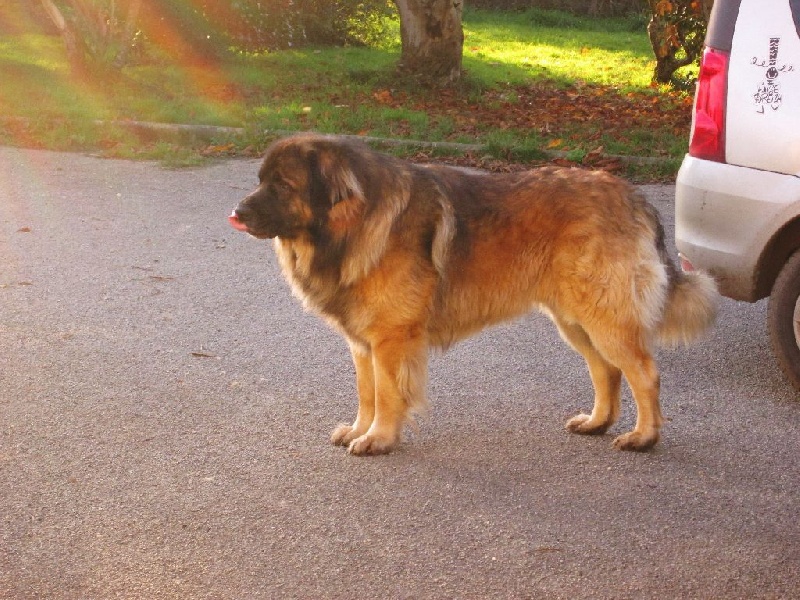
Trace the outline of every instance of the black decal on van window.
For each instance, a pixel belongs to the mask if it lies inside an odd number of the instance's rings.
[[[774,37],[769,39],[769,50],[768,59],[760,59],[754,56],[751,60],[751,64],[760,67],[766,67],[765,76],[765,80],[760,83],[754,97],[757,112],[764,113],[767,106],[776,111],[781,106],[783,98],[778,80],[778,76],[782,73],[787,73],[795,71],[792,65],[778,65],[778,58],[780,42],[780,37]]]

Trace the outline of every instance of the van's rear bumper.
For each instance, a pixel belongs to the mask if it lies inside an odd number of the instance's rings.
[[[788,221],[800,196],[800,181],[797,177],[698,159],[686,155],[676,180],[676,244],[679,251],[695,268],[707,271],[715,278],[723,295],[736,299],[753,302],[765,295],[757,287],[759,260],[771,237]]]

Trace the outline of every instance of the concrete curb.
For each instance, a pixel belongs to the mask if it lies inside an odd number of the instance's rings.
[[[218,136],[237,136],[245,134],[246,128],[224,127],[200,125],[170,124],[136,121],[114,121],[110,122],[96,122],[100,124],[108,124],[121,127],[144,134],[163,133],[177,137],[186,136],[210,140]],[[359,140],[370,143],[386,146],[428,148],[442,148],[466,152],[479,152],[487,147],[484,145],[452,142],[396,139],[346,134],[336,134],[340,137]],[[668,160],[664,158],[603,154],[605,158],[612,159],[631,164],[660,164]],[[295,134],[301,132],[290,130],[262,130],[265,136],[281,137]],[[567,157],[567,152],[542,149],[542,154],[553,159]]]
[[[121,120],[109,121],[95,120],[94,124],[99,127],[113,126],[128,130],[145,139],[169,138],[174,139],[196,139],[208,142],[220,137],[238,137],[246,134],[247,128],[204,125],[163,123],[131,120]],[[479,152],[486,149],[486,145],[452,142],[397,139],[345,134],[336,134],[341,137],[355,139],[374,144],[393,147],[414,147],[422,149],[438,148],[466,152]],[[658,157],[649,157],[603,154],[604,158],[616,160],[629,164],[662,164],[669,159]],[[264,136],[281,137],[301,132],[292,130],[267,130],[261,131]],[[552,159],[562,159],[568,156],[568,152],[552,150],[541,149],[543,156]],[[28,119],[17,117],[9,117],[5,120],[28,123]]]

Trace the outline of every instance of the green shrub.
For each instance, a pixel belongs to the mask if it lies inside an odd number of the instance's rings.
[[[223,27],[235,46],[245,50],[256,51],[313,45],[371,45],[380,41],[386,33],[387,21],[397,16],[393,4],[388,0],[297,0],[288,3],[284,0],[228,0],[230,1],[212,3],[217,7],[228,4],[230,9],[214,20]]]

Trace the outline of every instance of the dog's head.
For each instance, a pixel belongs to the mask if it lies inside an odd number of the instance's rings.
[[[364,196],[361,186],[350,165],[353,153],[350,144],[331,137],[316,135],[297,135],[277,141],[268,149],[258,175],[259,186],[241,202],[229,217],[230,223],[237,229],[258,238],[272,238],[293,239],[305,233],[313,234],[329,226],[332,211],[348,215],[362,205]]]

